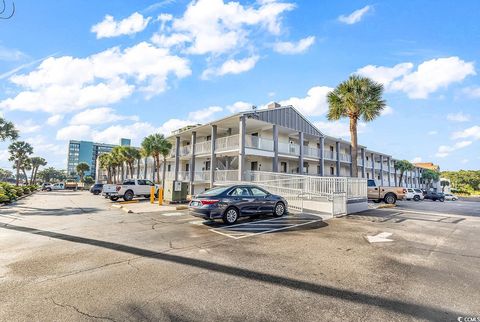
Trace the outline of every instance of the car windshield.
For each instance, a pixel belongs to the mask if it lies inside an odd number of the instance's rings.
[[[228,187],[217,187],[219,188],[214,188],[206,191],[198,195],[201,196],[211,196],[218,195],[222,193],[228,189],[230,188]]]

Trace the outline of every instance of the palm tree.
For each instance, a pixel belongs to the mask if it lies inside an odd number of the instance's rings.
[[[352,172],[354,177],[358,177],[358,166],[357,162],[358,154],[358,147],[357,128],[358,120],[361,119],[366,122],[372,121],[379,116],[386,105],[386,101],[382,99],[383,89],[383,85],[375,82],[368,78],[355,75],[351,75],[349,79],[341,83],[331,92],[327,96],[329,106],[329,110],[327,116],[328,120],[338,120],[345,117],[350,119],[350,130],[352,150],[351,155]]]
[[[424,169],[422,173],[422,178],[426,184],[427,185],[426,189],[428,190],[430,187],[432,182],[440,180],[439,179],[439,173],[436,171],[435,171],[428,169]]]
[[[76,170],[80,178],[80,180],[83,184],[84,175],[85,177],[85,172],[90,171],[90,167],[87,163],[83,162],[82,162],[78,164],[77,163]]]
[[[107,171],[107,183],[112,183],[112,157],[110,153],[104,153],[99,156],[99,164],[101,168]]]
[[[0,118],[0,142],[4,141],[8,138],[12,140],[16,140],[18,137],[18,131],[15,127],[13,123],[7,121],[1,117]]]
[[[163,134],[156,134],[152,134],[143,139],[141,146],[145,154],[154,158],[156,165],[157,179],[157,183],[160,183],[160,176],[159,172],[160,168],[160,155],[162,155],[164,163],[169,153],[172,147],[172,143],[166,140]],[[165,164],[164,164],[163,175],[163,182],[162,184],[164,189],[165,181]]]
[[[33,147],[29,143],[22,141],[14,141],[8,148],[8,150],[10,155],[9,160],[15,163],[16,175],[16,185],[19,186],[19,178],[20,172],[22,165],[28,157],[30,155],[33,153]]]
[[[399,171],[400,171],[399,186],[403,186],[403,181],[402,181],[404,173],[407,171],[410,171],[414,169],[415,167],[413,164],[406,160],[402,160],[400,161],[395,161],[394,166],[395,169]]]
[[[40,157],[32,157],[30,159],[32,167],[31,177],[30,182],[31,185],[35,184],[38,170],[40,166],[46,166],[47,164],[46,160],[44,158]]]
[[[120,147],[119,151],[126,163],[130,173],[130,177],[133,178],[133,172],[134,162],[139,159],[140,159],[141,155],[139,150],[136,148],[128,146],[123,146],[121,147]]]
[[[125,159],[122,153],[121,152],[122,147],[121,146],[118,146],[114,147],[110,153],[111,153],[112,159],[112,163],[114,170],[114,180],[116,184],[117,182],[118,176],[121,172],[124,166]],[[124,179],[123,177],[122,180]]]

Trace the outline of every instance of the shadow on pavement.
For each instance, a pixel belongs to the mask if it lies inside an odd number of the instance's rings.
[[[61,216],[76,215],[86,213],[92,213],[97,212],[103,210],[99,208],[88,208],[71,207],[53,208],[46,208],[30,207],[19,205],[14,205],[14,208],[10,207],[5,207],[0,210],[0,215],[17,214],[24,216]]]
[[[206,270],[210,272],[216,272],[250,280],[279,286],[352,302],[380,308],[419,319],[434,321],[452,320],[462,315],[461,313],[421,304],[413,303],[397,299],[392,299],[377,295],[372,295],[309,282],[290,278],[222,264],[210,262],[205,260],[190,258],[178,255],[157,252],[141,248],[105,241],[81,237],[49,231],[27,227],[7,224],[0,224],[0,228],[52,238],[70,242],[94,246],[139,256],[197,268]]]

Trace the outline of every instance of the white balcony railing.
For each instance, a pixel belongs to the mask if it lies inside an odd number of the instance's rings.
[[[278,144],[279,153],[288,154],[299,155],[299,145],[294,143],[290,143],[280,142]]]
[[[238,169],[236,170],[216,170],[214,173],[214,181],[217,182],[234,182],[238,181]]]
[[[341,152],[339,156],[340,160],[340,161],[347,162],[351,162],[351,156],[348,154],[342,153]]]
[[[191,150],[191,145],[188,145],[180,147],[180,151],[179,155],[182,156],[186,156],[190,154],[191,154],[192,148]]]
[[[320,158],[320,149],[313,147],[304,146],[304,155],[310,157]]]
[[[203,154],[207,154],[211,153],[211,146],[212,142],[210,141],[203,141],[205,142],[200,142],[195,144],[195,153],[196,155]]]
[[[324,158],[328,160],[332,160],[335,161],[336,159],[336,153],[333,151],[328,150],[324,150]]]
[[[216,139],[215,144],[215,151],[218,152],[230,150],[234,150],[239,148],[239,135],[231,135],[233,136],[229,136]]]
[[[258,149],[262,150],[273,151],[274,145],[273,147],[274,143],[273,140],[268,139],[256,136],[246,136],[246,147]]]
[[[179,171],[178,174],[178,180],[181,181],[190,181],[190,172],[188,171]]]
[[[194,181],[198,182],[205,181],[210,181],[211,174],[209,170],[205,170],[207,171],[198,171],[194,172]]]

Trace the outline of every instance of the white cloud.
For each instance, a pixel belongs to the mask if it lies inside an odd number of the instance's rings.
[[[57,131],[56,138],[58,140],[91,140],[92,138],[92,131],[89,125],[71,125],[60,129]]]
[[[318,121],[313,124],[323,133],[329,136],[339,138],[350,138],[350,131],[349,124],[345,122],[339,121]],[[357,133],[364,133],[366,129],[367,125],[363,122],[359,122],[357,128]]]
[[[414,163],[418,163],[422,162],[422,158],[418,156],[414,158],[414,160],[413,158],[411,162]]]
[[[303,114],[307,116],[319,116],[324,114],[328,111],[327,94],[334,89],[326,86],[316,86],[309,89],[306,97],[298,98],[300,97],[292,97],[288,99],[278,102],[283,106],[291,105],[301,112]]]
[[[259,56],[252,56],[240,60],[230,59],[225,62],[218,68],[210,68],[205,70],[202,74],[202,79],[207,79],[213,76],[222,76],[228,74],[237,74],[245,72],[251,70],[256,64],[259,59]]]
[[[437,135],[438,133],[438,131],[434,130],[429,131],[427,134],[430,135]]]
[[[121,50],[117,46],[84,58],[76,58],[68,56],[46,59],[33,71],[27,74],[16,75],[9,78],[12,83],[25,89],[15,97],[0,101],[0,107],[16,110],[33,111],[42,111],[54,114],[59,114],[78,110],[88,107],[100,106],[115,103],[129,96],[136,90],[143,92],[149,97],[167,90],[167,79],[172,75],[181,78],[191,75],[188,60],[170,54],[167,49],[157,48],[146,42],[142,42],[134,46]]]
[[[394,113],[394,109],[390,106],[384,106],[386,107],[382,110],[381,115],[382,116],[392,115]]]
[[[242,101],[238,101],[233,104],[226,107],[231,113],[237,113],[249,110],[251,110],[254,104],[247,102]]]
[[[382,66],[377,66],[369,65],[359,69],[356,73],[369,77],[379,82],[383,83],[388,91],[401,91],[407,94],[409,98],[424,99],[441,88],[446,88],[451,84],[460,82],[468,76],[472,75],[476,75],[473,62],[466,62],[455,56],[451,57],[434,59],[426,61],[417,66],[417,70],[413,71],[413,64],[409,63],[398,64],[391,68]]]
[[[144,18],[142,14],[135,12],[130,16],[120,21],[116,21],[112,15],[106,15],[103,21],[91,27],[91,32],[96,33],[97,39],[115,37],[123,35],[131,35],[142,31],[146,28],[148,24],[151,19],[151,17]]]
[[[466,147],[473,143],[471,142],[473,141],[462,141],[455,143],[453,146],[441,145],[438,149],[437,153],[435,155],[440,158],[443,158],[447,156],[451,153],[455,151]]]
[[[210,106],[210,107],[203,109],[195,111],[189,113],[188,117],[190,120],[194,120],[197,123],[202,123],[207,122],[212,120],[215,114],[220,112],[223,111],[223,108],[219,106]]]
[[[99,131],[93,131],[92,135],[92,139],[96,142],[100,142],[114,144],[118,144],[121,138],[130,138],[136,144],[140,144],[140,141],[145,137],[158,131],[154,126],[147,122],[137,122],[130,125],[113,125],[103,130]]]
[[[67,148],[65,144],[58,144],[52,143],[52,138],[42,135],[37,135],[35,136],[26,138],[25,141],[29,143],[34,147],[34,151],[35,155],[44,157],[47,161],[51,160],[53,156],[66,156],[67,152]]]
[[[64,116],[60,114],[55,114],[57,115],[50,116],[47,120],[47,124],[51,126],[53,126],[57,125],[63,120]]]
[[[468,97],[475,98],[480,98],[480,87],[476,87],[474,86],[472,87],[467,87],[463,89],[463,91]]]
[[[198,123],[193,121],[177,119],[170,119],[161,125],[158,130],[161,133],[165,135],[170,135],[172,131],[178,130],[179,129],[188,125],[194,125]]]
[[[388,87],[393,80],[403,76],[409,73],[413,69],[414,65],[411,63],[401,63],[391,67],[380,66],[372,65],[368,65],[361,68],[356,71],[356,74],[362,75],[370,78],[377,82],[384,84],[385,87]]]
[[[466,114],[462,113],[464,112],[459,112],[457,113],[453,113],[447,114],[447,120],[454,122],[468,122],[470,119],[470,115]]]
[[[354,24],[360,22],[365,14],[372,9],[372,7],[368,5],[364,7],[355,11],[348,15],[342,15],[338,17],[338,20],[343,23],[348,24]]]
[[[270,1],[257,2],[258,5],[245,6],[237,2],[228,2],[226,3],[222,0],[198,0],[190,3],[181,18],[173,19],[171,28],[174,33],[178,33],[185,34],[189,39],[189,45],[186,51],[192,54],[222,54],[244,46],[249,41],[248,37],[252,27],[259,27],[271,34],[278,35],[281,31],[281,15],[285,12],[293,10],[295,4]]]
[[[277,52],[283,54],[296,54],[303,53],[309,49],[314,43],[315,42],[315,38],[314,36],[311,36],[304,38],[295,43],[293,42],[279,42],[275,43],[273,49]]]
[[[469,160],[467,159],[462,159],[460,162],[463,164],[465,164],[469,162]]]
[[[0,61],[18,61],[27,58],[27,55],[25,54],[21,51],[17,49],[5,48],[7,47],[0,46]]]
[[[103,124],[115,122],[124,120],[139,121],[139,117],[134,115],[135,116],[128,116],[118,115],[115,109],[105,107],[100,107],[102,108],[88,109],[74,115],[70,121],[70,125],[86,125]]]
[[[471,127],[466,129],[462,131],[454,132],[452,136],[453,139],[467,138],[471,138],[476,140],[480,140],[480,126],[473,126]]]
[[[40,124],[35,123],[32,119],[28,119],[20,123],[16,124],[17,129],[23,134],[28,133],[33,133],[38,131],[42,128]]]

